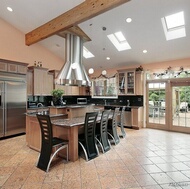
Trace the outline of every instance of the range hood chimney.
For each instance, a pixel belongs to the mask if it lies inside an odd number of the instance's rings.
[[[87,86],[91,86],[91,83],[88,76],[86,71],[82,63],[83,53],[83,41],[80,37],[70,33],[67,33],[66,36],[66,62],[64,66],[61,69],[58,75],[55,80],[56,85],[57,84],[64,85],[68,85]]]

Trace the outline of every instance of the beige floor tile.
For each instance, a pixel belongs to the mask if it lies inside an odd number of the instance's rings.
[[[25,141],[25,135],[4,140],[0,140],[0,189],[34,189],[54,188],[69,189],[95,189],[93,188],[109,189],[113,188],[118,189],[158,189],[162,188],[167,189],[175,188],[180,189],[190,189],[190,151],[189,144],[190,140],[188,134],[175,133],[162,131],[161,130],[145,129],[138,130],[126,129],[127,133],[127,137],[121,140],[119,144],[110,148],[112,149],[104,154],[100,153],[100,156],[88,162],[82,158],[75,162],[67,162],[57,158],[53,163],[48,173],[41,170],[36,167],[37,159],[39,153],[27,147]]]
[[[101,188],[104,189],[116,189],[121,188],[121,185],[116,177],[104,176],[106,177],[99,177],[101,185]]]

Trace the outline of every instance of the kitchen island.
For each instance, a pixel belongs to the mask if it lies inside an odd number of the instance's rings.
[[[55,137],[59,137],[64,139],[69,140],[69,160],[72,161],[76,161],[78,158],[78,133],[83,132],[83,128],[85,116],[86,112],[90,112],[94,111],[94,106],[95,105],[92,104],[88,105],[71,105],[55,107],[56,106],[49,107],[50,110],[49,113],[53,127],[53,134]],[[40,151],[41,147],[41,135],[40,126],[35,113],[33,114],[26,114],[26,141],[28,146],[33,149],[37,151]],[[64,156],[65,156],[65,152],[63,151],[64,152],[59,155]]]

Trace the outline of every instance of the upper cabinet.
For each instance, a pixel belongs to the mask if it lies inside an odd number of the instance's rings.
[[[27,79],[28,87],[28,95],[51,95],[51,91],[53,90],[53,74],[49,73],[47,68],[37,67],[33,66],[29,66],[31,67],[28,67]]]
[[[118,70],[118,94],[121,95],[143,95],[143,72],[139,71],[131,70]]]
[[[0,71],[5,72],[11,73],[22,74],[26,74],[27,72],[27,68],[28,64],[27,63],[23,63],[14,61],[4,60],[5,59],[0,59]]]
[[[118,94],[120,95],[124,95],[128,94],[131,95],[135,94],[135,71],[130,70],[126,71],[128,70],[120,70],[122,71],[118,71],[118,86],[119,84],[118,89],[119,89]]]

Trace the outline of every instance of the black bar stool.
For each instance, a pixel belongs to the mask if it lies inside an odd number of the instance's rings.
[[[121,130],[121,134],[119,135],[120,137],[125,138],[126,134],[125,130],[124,129],[124,114],[126,106],[123,106],[121,111],[120,118],[120,122],[118,122],[118,126],[119,126]]]
[[[108,122],[109,114],[111,110],[104,110],[102,113],[101,117],[101,121],[96,126],[96,139],[99,144],[101,147],[103,153],[108,152],[106,151],[110,150],[111,146],[108,139],[107,126]]]
[[[108,122],[108,136],[111,138],[115,145],[119,143],[120,141],[117,131],[117,117],[119,113],[119,108],[115,108],[114,112],[113,110],[113,115],[112,120],[111,118]]]
[[[41,131],[41,149],[37,165],[37,167],[47,172],[49,171],[49,168],[52,161],[55,155],[61,150],[65,148],[66,148],[67,154],[67,162],[68,160],[68,141],[55,137],[53,137],[52,126],[51,121],[49,115],[38,115],[38,114],[36,115],[40,125]],[[55,152],[53,154],[52,152],[54,148]]]
[[[90,113],[86,113],[85,119],[84,130],[84,134],[79,135],[79,137],[78,141],[83,150],[85,155],[86,161],[90,160],[98,156],[99,154],[98,149],[96,145],[95,138],[96,121],[98,114],[98,112],[88,112]]]

